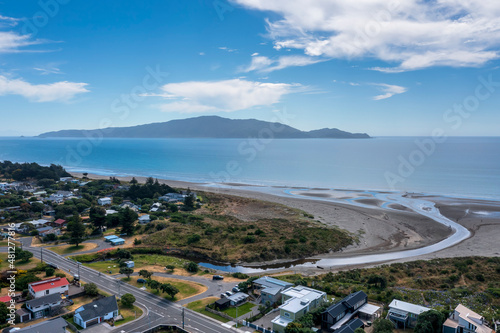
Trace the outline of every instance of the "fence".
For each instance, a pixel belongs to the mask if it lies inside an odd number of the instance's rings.
[[[243,325],[247,325],[246,326],[254,329],[264,333],[274,333],[274,331],[272,330],[268,330],[264,328],[249,322],[245,321],[243,321]]]
[[[226,319],[230,320],[234,320],[235,318],[232,317],[226,314],[227,313],[220,312],[216,310],[212,309],[207,306],[206,305],[205,310],[209,312],[220,316]]]

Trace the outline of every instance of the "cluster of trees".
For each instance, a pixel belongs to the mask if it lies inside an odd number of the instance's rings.
[[[121,233],[123,234],[132,235],[134,231],[134,222],[138,219],[138,214],[132,210],[128,207],[120,210],[118,214],[113,214],[106,216],[106,212],[104,208],[100,206],[92,206],[89,213],[89,219],[93,226],[100,231],[102,231],[103,226],[114,227],[121,226]]]
[[[146,285],[150,287],[153,290],[158,291],[156,292],[161,291],[165,293],[170,296],[171,299],[174,299],[175,295],[180,292],[179,291],[176,287],[171,284],[167,283],[162,283],[156,280],[150,279],[146,280]]]
[[[155,181],[152,177],[148,177],[144,185],[140,185],[134,177],[131,181],[131,185],[128,190],[123,193],[123,197],[128,197],[132,200],[148,198],[157,198],[167,193],[171,193],[176,192],[173,188],[165,184],[160,184],[157,179]]]
[[[62,166],[53,164],[48,167],[41,166],[36,163],[13,163],[9,161],[0,162],[0,174],[3,174],[4,178],[9,178],[13,179],[17,181],[22,181],[30,179],[40,180],[45,179],[49,179],[57,181],[62,177],[72,177]]]
[[[325,304],[305,314],[300,318],[298,320],[291,323],[285,328],[285,333],[313,333],[312,327],[317,326],[321,324],[322,316],[321,314],[332,304],[330,303],[325,303]]]

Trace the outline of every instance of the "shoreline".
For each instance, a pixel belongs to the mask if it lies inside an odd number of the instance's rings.
[[[289,260],[277,260],[269,262],[240,263],[251,270],[267,266],[282,266],[271,270],[282,270],[325,271],[313,264],[293,266],[293,262],[317,262],[334,259],[341,260],[372,254],[385,255],[400,251],[414,251],[435,245],[454,235],[453,229],[412,211],[408,211],[381,206],[379,201],[371,202],[366,193],[377,193],[372,191],[350,190],[355,194],[350,203],[333,202],[321,196],[299,197],[288,195],[282,190],[295,191],[313,191],[326,192],[326,188],[305,189],[301,188],[274,187],[258,186],[239,184],[210,184],[171,180],[157,179],[161,182],[173,187],[231,195],[278,203],[313,214],[316,219],[328,226],[336,226],[360,237],[362,242],[347,247],[340,252],[318,255],[308,258]],[[500,202],[489,200],[474,199],[470,200],[452,198],[448,196],[440,196],[417,193],[405,194],[409,200],[418,200],[424,198],[434,203],[439,212],[443,212],[443,218],[450,217],[454,214],[450,209],[466,210],[467,202],[472,201],[480,205],[482,212],[489,207],[497,210],[500,218]],[[433,258],[439,253],[446,256],[472,255],[468,251],[456,251],[473,238],[478,237],[476,229],[480,227],[477,218],[472,217],[464,227],[471,232],[466,238],[443,249],[404,258],[389,258],[380,262],[393,262]],[[90,179],[109,179],[109,176],[88,173]],[[497,255],[499,248],[497,252],[479,251],[473,254],[484,256]],[[123,181],[130,181],[134,176],[111,176]],[[378,193],[389,197],[397,193],[386,191]],[[83,178],[83,173],[68,172],[76,177]],[[134,177],[142,184],[148,177]],[[372,263],[362,264],[353,262],[352,266],[375,265]],[[362,200],[361,204],[351,204],[357,199]],[[489,247],[494,250],[496,242]],[[461,219],[454,217],[458,224]],[[276,195],[281,192],[286,194]],[[500,236],[500,232],[494,233]]]

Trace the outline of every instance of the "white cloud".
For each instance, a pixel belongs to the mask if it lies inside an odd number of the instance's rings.
[[[1,15],[0,16],[0,27],[7,26],[16,26],[20,20],[21,19],[9,17]]]
[[[33,68],[34,70],[39,71],[42,75],[55,74],[64,74],[59,68],[54,65],[50,64],[42,66]]]
[[[32,101],[38,102],[67,101],[71,99],[76,95],[82,93],[89,92],[89,90],[85,88],[88,84],[84,83],[79,83],[64,81],[57,82],[49,84],[32,84],[21,79],[10,79],[4,76],[0,75],[0,95],[20,95]]]
[[[247,66],[241,69],[242,71],[247,72],[253,71],[268,72],[279,70],[289,67],[305,66],[313,64],[324,61],[327,59],[315,58],[306,56],[296,55],[291,56],[282,56],[275,59],[271,59],[267,57],[263,56],[252,56],[251,63]]]
[[[42,43],[40,41],[31,39],[31,36],[27,35],[21,35],[15,32],[9,31],[0,31],[0,53],[10,53],[27,52],[21,49],[23,47]]]
[[[395,85],[391,85],[382,83],[375,83],[371,85],[373,85],[377,86],[384,93],[373,97],[373,100],[380,100],[389,98],[397,94],[401,94],[407,91],[407,88],[405,87]]]
[[[223,50],[231,53],[232,52],[236,52],[237,50],[238,49],[233,49],[223,46],[224,47],[219,47],[220,50]]]
[[[240,79],[230,79],[232,80],[214,81],[193,81],[167,84],[161,87],[162,91],[171,98],[175,98],[174,101],[160,105],[161,110],[167,112],[195,113],[210,112],[229,112],[246,109],[259,106],[268,106],[279,102],[283,96],[290,93],[301,86],[296,84],[274,83],[265,83]]]
[[[200,56],[204,56],[206,54],[204,52],[200,52],[199,54]]]
[[[294,1],[282,0],[230,0],[247,8],[263,11],[271,11],[280,15],[281,19],[267,22],[268,36],[272,38],[276,49],[300,49],[310,56],[320,56],[332,58],[372,58],[388,62],[388,68],[373,68],[386,72],[408,71],[436,66],[477,67],[499,57],[500,37],[500,1],[470,0],[440,0],[432,1],[410,0],[401,1],[373,0],[298,0]]]

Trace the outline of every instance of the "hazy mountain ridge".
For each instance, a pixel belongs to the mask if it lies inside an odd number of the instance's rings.
[[[326,128],[310,131],[302,131],[287,125],[279,123],[274,123],[252,119],[229,119],[216,116],[202,116],[200,117],[176,120],[172,120],[167,122],[146,124],[142,125],[127,127],[116,127],[93,130],[63,130],[43,133],[38,136],[43,138],[54,137],[87,137],[97,135],[110,138],[243,138],[264,136],[268,138],[268,130],[271,130],[275,138],[371,138],[367,133],[353,133],[347,132],[334,128]]]

